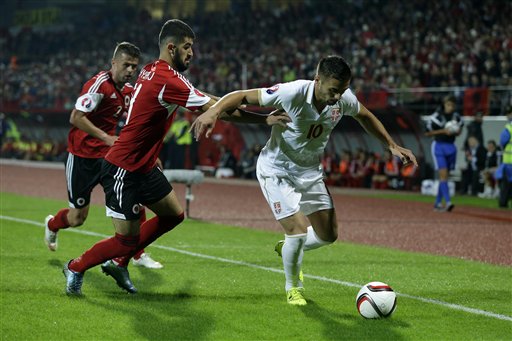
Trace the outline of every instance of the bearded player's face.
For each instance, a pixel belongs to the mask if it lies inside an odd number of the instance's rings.
[[[345,81],[341,81],[334,78],[323,76],[316,75],[315,80],[315,99],[321,103],[326,104],[331,106],[336,104],[341,98],[344,92],[349,88],[350,80]]]
[[[172,56],[173,63],[175,68],[178,72],[182,72],[188,69],[191,59],[193,56],[193,48],[192,50],[193,43],[193,39],[185,36],[184,41],[174,47],[174,52]]]

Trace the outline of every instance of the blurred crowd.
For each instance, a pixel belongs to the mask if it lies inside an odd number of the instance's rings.
[[[402,164],[398,157],[393,156],[387,149],[383,154],[359,149],[356,151],[344,150],[340,158],[336,154],[325,153],[322,162],[324,169],[327,184],[344,187],[351,187],[381,189],[396,189],[417,190],[419,187],[419,172],[417,167],[412,164]]]
[[[0,113],[0,157],[5,158],[25,160],[46,161],[63,161],[67,156],[67,140],[45,136],[41,138],[35,138],[27,135],[27,122],[33,125],[41,123],[25,117],[20,121],[25,124],[21,127],[12,119],[8,117],[3,113]]]
[[[383,154],[364,150],[360,148],[353,152],[345,149],[340,157],[335,153],[325,152],[321,161],[325,175],[325,183],[332,186],[359,188],[418,190],[420,179],[419,168],[411,164],[403,165],[400,160],[388,151],[384,151]],[[243,152],[239,160],[236,159],[228,148],[224,147],[216,163],[211,165],[215,175],[220,178],[225,177],[238,177],[248,179],[256,179],[256,162],[262,146],[257,143]]]
[[[242,6],[239,10],[222,13],[206,13],[185,19],[196,31],[195,59],[187,75],[196,87],[210,93],[221,95],[238,88],[266,86],[278,82],[312,77],[318,60],[321,56],[332,53],[343,55],[353,65],[355,89],[379,89],[419,87],[512,85],[512,27],[509,23],[512,4],[507,1],[483,1],[469,0],[447,1],[406,1],[361,0],[357,1],[306,1],[284,10],[279,9],[250,11]],[[120,41],[130,41],[142,48],[145,62],[157,57],[157,35],[162,22],[153,20],[146,11],[135,12],[126,6],[118,10],[102,11],[91,10],[89,14],[68,24],[44,30],[37,30],[29,28],[5,29],[1,32],[0,47],[1,96],[3,105],[18,105],[22,108],[43,109],[60,108],[71,109],[84,81],[102,69],[108,69],[113,46]]]

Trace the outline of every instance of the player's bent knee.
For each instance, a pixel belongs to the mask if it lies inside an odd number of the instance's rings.
[[[132,235],[123,235],[116,233],[114,238],[118,241],[119,245],[119,251],[124,255],[126,255],[137,250],[138,244],[140,239],[140,235],[130,236]]]
[[[183,222],[185,217],[184,212],[182,212],[182,213],[176,216],[160,216],[159,219],[159,224],[164,230],[169,231],[173,229],[178,225]]]

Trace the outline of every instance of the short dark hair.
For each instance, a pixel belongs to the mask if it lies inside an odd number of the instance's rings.
[[[118,57],[121,53],[125,53],[129,56],[136,58],[140,58],[141,52],[139,48],[135,45],[129,42],[120,42],[122,43],[117,43],[116,47],[114,51],[113,58],[114,58]]]
[[[167,38],[173,38],[175,41],[175,43],[180,43],[187,37],[195,39],[195,34],[191,27],[184,22],[178,19],[171,19],[166,22],[162,27],[159,36],[159,46],[162,46],[165,42]]]
[[[456,100],[455,96],[451,95],[448,95],[443,98],[443,103],[450,102],[454,103],[455,104],[456,104]]]
[[[350,67],[348,63],[340,56],[332,55],[323,58],[319,61],[317,69],[317,73],[319,76],[323,76],[336,79],[340,81],[350,80],[352,76]]]

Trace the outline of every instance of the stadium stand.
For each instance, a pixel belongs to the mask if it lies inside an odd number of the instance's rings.
[[[430,114],[447,92],[456,92],[461,111],[468,116],[481,109],[488,115],[501,115],[512,97],[512,32],[509,23],[512,6],[510,2],[465,0],[451,1],[406,1],[390,0],[332,1],[280,1],[279,6],[263,1],[230,1],[228,7],[214,6],[212,1],[196,1],[182,7],[185,20],[192,24],[198,36],[195,48],[195,60],[186,75],[198,88],[210,93],[222,95],[235,89],[269,86],[279,81],[313,77],[318,56],[334,53],[345,56],[353,66],[354,76],[352,86],[359,99],[387,123],[387,128],[396,125],[396,114],[404,118],[408,128],[393,130],[393,136],[412,148],[422,158],[427,158],[430,140],[423,137],[420,116]],[[168,15],[155,15],[154,9],[144,7],[144,2],[128,2],[114,6],[99,2],[87,5],[74,0],[67,3],[47,1],[48,10],[57,18],[43,25],[19,24],[20,15],[2,21],[0,45],[1,98],[0,111],[23,128],[24,133],[39,142],[65,143],[69,114],[83,81],[101,69],[108,69],[110,46],[119,41],[131,41],[141,47],[144,63],[157,56],[157,43],[147,37],[157,36],[159,28]],[[358,148],[380,153],[382,148],[373,140],[359,134],[357,125],[344,121],[333,135],[332,152],[339,156],[346,149],[354,151]],[[239,127],[246,151],[256,144],[263,144],[268,136],[268,130],[260,127]],[[40,6],[31,8],[29,3],[3,4],[16,13],[41,10]],[[21,115],[25,111],[38,124],[25,124]],[[242,147],[234,151],[238,159],[243,152]],[[211,9],[221,9],[212,15],[206,12]],[[436,87],[436,93],[425,88]],[[88,16],[80,15],[87,8]]]

